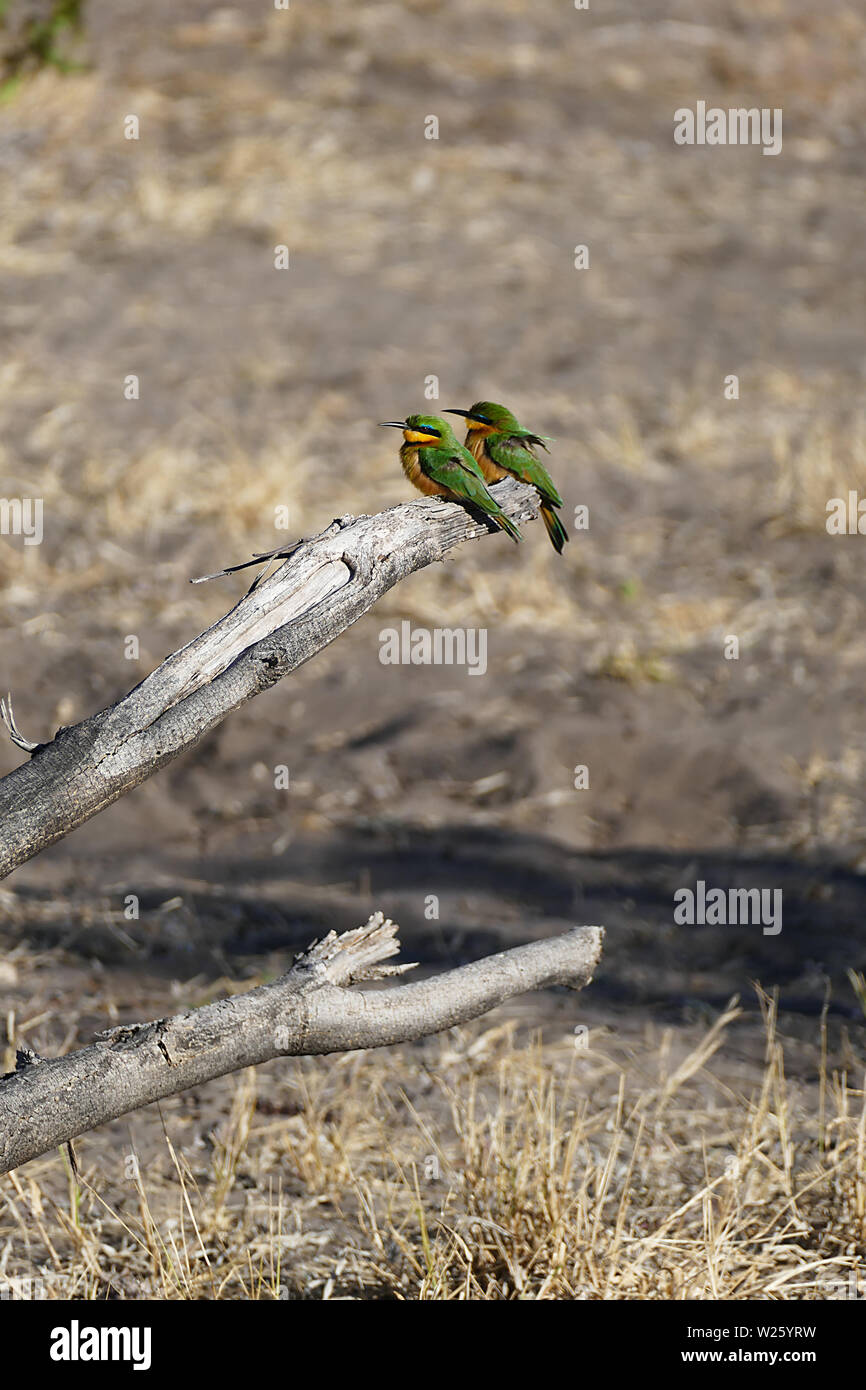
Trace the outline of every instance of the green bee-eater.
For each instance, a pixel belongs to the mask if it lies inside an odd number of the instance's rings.
[[[450,410],[446,412],[466,417],[468,427],[465,444],[476,460],[487,482],[494,482],[509,475],[535,486],[541,497],[541,515],[552,544],[560,555],[569,537],[555,510],[562,506],[562,500],[546,469],[533,450],[539,446],[547,451],[547,440],[522,427],[513,414],[503,406],[495,403],[482,401],[475,404],[468,410]]]
[[[457,439],[449,423],[438,417],[414,414],[401,421],[380,422],[385,426],[403,430],[404,442],[399,452],[404,472],[412,484],[424,494],[440,496],[452,501],[469,504],[491,519],[516,542],[522,539],[520,531],[505,513],[487,488],[481,468],[474,457]]]

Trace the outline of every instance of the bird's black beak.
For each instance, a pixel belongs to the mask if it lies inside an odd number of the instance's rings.
[[[450,413],[464,417],[468,419],[472,419],[477,418],[472,415],[470,411],[459,409],[448,409],[443,413]]]
[[[391,427],[405,429],[405,421],[391,421],[387,422],[379,422],[380,427]]]

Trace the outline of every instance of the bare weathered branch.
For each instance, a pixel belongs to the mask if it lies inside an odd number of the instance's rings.
[[[516,994],[557,984],[579,989],[589,983],[602,951],[603,929],[589,926],[497,954],[423,981],[375,991],[350,991],[349,985],[396,968],[382,963],[399,950],[395,925],[377,913],[361,928],[338,937],[333,933],[301,955],[291,970],[278,981],[171,1018],[113,1029],[84,1050],[54,1059],[19,1058],[19,1069],[0,1079],[0,1172],[5,1172],[125,1113],[238,1069],[288,1055],[312,1055],[377,1047],[417,1039],[472,1019]]]
[[[74,726],[61,729],[49,743],[33,745],[18,734],[18,746],[35,749],[30,761],[0,780],[0,878],[87,820],[201,739],[230,713],[310,658],[361,617],[393,585],[412,572],[443,558],[458,542],[490,533],[485,523],[460,506],[430,497],[374,515],[338,518],[320,536],[301,542],[274,574],[250,591],[229,613],[172,655],[116,704]],[[532,487],[507,479],[492,488],[504,510],[518,522],[537,515],[538,496]],[[7,726],[17,735],[10,709]]]

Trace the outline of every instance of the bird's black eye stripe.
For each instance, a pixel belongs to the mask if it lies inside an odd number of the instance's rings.
[[[492,425],[493,423],[489,418],[480,414],[476,414],[471,416],[470,415],[470,420],[474,420],[488,425]]]
[[[438,430],[431,427],[423,426],[418,426],[415,432],[433,435],[441,439],[441,432]]]

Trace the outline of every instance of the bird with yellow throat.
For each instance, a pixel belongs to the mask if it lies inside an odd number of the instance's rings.
[[[404,442],[399,452],[404,472],[416,488],[426,495],[433,495],[464,504],[481,512],[517,542],[522,540],[522,535],[487,488],[481,467],[474,457],[457,439],[449,423],[436,416],[414,414],[401,421],[380,422],[384,426],[402,430]]]
[[[547,450],[547,440],[523,427],[505,406],[482,400],[467,410],[452,409],[445,412],[463,416],[467,422],[466,448],[472,453],[488,483],[510,476],[535,486],[541,497],[540,512],[552,545],[560,555],[569,537],[555,510],[564,504],[545,467],[534,451],[539,447]]]

